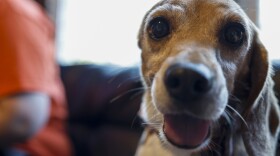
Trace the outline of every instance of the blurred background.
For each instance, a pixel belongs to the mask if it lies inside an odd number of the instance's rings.
[[[133,65],[138,63],[140,58],[140,51],[137,45],[137,34],[141,21],[147,10],[159,0],[121,0],[117,1],[111,0],[107,1],[101,0],[81,0],[77,1],[73,0],[59,0],[61,1],[50,0],[50,3],[57,3],[56,19],[57,27],[57,38],[58,58],[61,64],[82,63],[110,63],[125,66]],[[244,10],[250,15],[250,17],[260,26],[264,41],[271,55],[271,59],[280,59],[280,54],[279,49],[277,46],[280,42],[278,38],[280,35],[280,22],[277,17],[280,13],[279,4],[280,6],[280,1],[270,0],[236,0],[243,5]]]

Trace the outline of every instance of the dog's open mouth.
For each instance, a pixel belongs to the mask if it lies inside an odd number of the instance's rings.
[[[176,146],[180,148],[194,149],[195,148],[202,144],[210,135],[210,129],[211,121],[209,120],[204,120],[192,117],[188,115],[164,115],[164,126],[163,128],[165,135],[169,141],[170,142]]]

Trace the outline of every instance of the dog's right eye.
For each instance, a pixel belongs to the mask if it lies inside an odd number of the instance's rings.
[[[161,17],[157,17],[153,19],[152,19],[149,24],[148,30],[149,36],[153,39],[158,40],[163,38],[169,35],[170,31],[170,27],[169,23],[165,18]]]
[[[231,23],[227,24],[223,30],[223,35],[222,40],[226,43],[231,46],[237,47],[241,45],[244,41],[245,37],[245,29],[243,25],[239,23]]]

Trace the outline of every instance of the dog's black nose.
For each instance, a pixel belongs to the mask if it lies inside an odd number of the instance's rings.
[[[165,73],[164,82],[169,93],[171,97],[183,102],[192,102],[198,99],[207,93],[212,88],[213,84],[213,75],[211,71],[205,65],[201,64],[193,64],[190,63],[186,64],[176,64],[169,67]]]

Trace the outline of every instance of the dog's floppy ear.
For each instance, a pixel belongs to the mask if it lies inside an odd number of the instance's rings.
[[[262,42],[260,40],[258,35],[255,35],[253,39],[252,46],[249,54],[250,56],[249,69],[250,67],[249,75],[249,79],[250,91],[247,103],[248,108],[247,110],[253,109],[257,104],[257,102],[261,96],[266,84],[267,80],[270,75],[269,74],[269,64],[268,53]]]
[[[249,74],[249,85],[250,89],[249,96],[247,100],[245,111],[243,116],[247,124],[243,124],[243,138],[245,146],[249,155],[254,156],[270,155],[274,155],[275,144],[275,140],[277,135],[272,133],[278,131],[279,118],[278,111],[275,111],[273,103],[276,103],[276,99],[272,90],[273,88],[273,83],[271,79],[269,67],[269,63],[268,54],[266,49],[260,40],[256,32],[253,40],[251,49],[249,55],[249,65],[250,69]]]

